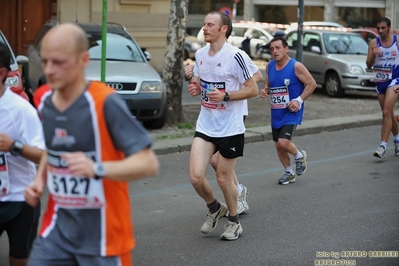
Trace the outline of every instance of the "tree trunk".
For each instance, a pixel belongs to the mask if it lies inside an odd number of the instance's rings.
[[[169,125],[175,125],[182,122],[182,88],[184,47],[186,28],[188,0],[171,0],[171,8],[169,22],[168,26],[169,30],[167,35],[166,52],[164,58],[162,73],[162,78],[165,83],[167,92],[167,99],[166,122]]]

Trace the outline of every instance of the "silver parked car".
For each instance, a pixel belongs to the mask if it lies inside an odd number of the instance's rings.
[[[367,68],[366,61],[368,50],[368,45],[358,34],[349,32],[334,30],[303,30],[303,49],[302,62],[312,75],[317,83],[323,86],[330,97],[340,97],[344,95],[345,90],[375,90],[374,76],[372,70]],[[289,46],[289,56],[295,59],[296,53],[298,36],[297,31],[291,31],[285,36]]]
[[[165,123],[166,107],[166,88],[160,76],[151,65],[147,62],[150,58],[150,54],[142,50],[138,45],[133,38],[122,25],[114,23],[109,23],[107,31],[106,72],[105,82],[119,93],[134,116],[144,124],[148,128],[156,129],[163,127]],[[85,75],[88,80],[100,80],[101,74],[102,29],[101,25],[92,23],[77,23],[87,34],[90,45],[90,61],[88,66],[85,71]],[[32,45],[28,48],[29,68],[29,77],[32,93],[41,85],[46,83],[40,56],[40,50],[42,38],[50,29],[59,23],[55,21],[48,21],[42,28],[36,37]]]

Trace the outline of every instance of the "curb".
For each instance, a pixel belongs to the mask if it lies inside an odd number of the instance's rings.
[[[295,134],[297,136],[316,134],[328,131],[335,131],[353,128],[377,125],[381,125],[381,113],[378,114],[362,115],[343,117],[336,117],[324,119],[319,119],[304,121],[301,125],[297,127]],[[189,152],[191,148],[192,138],[194,137],[184,137],[186,138],[173,139],[169,139],[154,142],[153,147],[154,152],[158,155],[163,155],[176,153]],[[272,140],[271,127],[268,125],[259,127],[247,128],[245,135],[245,143],[249,143]]]

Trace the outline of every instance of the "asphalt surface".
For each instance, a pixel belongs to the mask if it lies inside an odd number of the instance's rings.
[[[227,219],[222,219],[214,232],[209,235],[200,234],[200,228],[206,217],[206,206],[202,200],[195,192],[188,179],[189,152],[160,155],[161,168],[159,176],[135,182],[131,187],[135,231],[137,246],[133,254],[136,266],[157,265],[312,265],[343,262],[352,265],[399,265],[398,253],[399,249],[399,219],[398,190],[399,180],[397,172],[399,158],[394,156],[391,138],[386,160],[376,159],[372,154],[379,142],[379,126],[364,126],[324,131],[295,137],[294,141],[300,149],[306,150],[308,155],[308,170],[291,185],[278,185],[277,181],[283,170],[279,161],[272,141],[260,141],[248,143],[245,148],[245,155],[237,161],[236,171],[239,179],[249,190],[249,213],[239,216],[244,230],[242,235],[237,241],[225,242],[219,239]],[[213,171],[209,168],[207,174],[217,199],[224,200],[215,180]],[[391,253],[379,253],[385,256],[391,255],[395,258],[372,258],[372,251],[395,251]],[[346,253],[346,251],[360,251],[363,253]]]
[[[394,156],[391,138],[385,161],[371,156],[379,142],[379,115],[324,119],[320,121],[307,121],[298,128],[294,141],[298,147],[308,152],[308,170],[295,183],[283,186],[276,184],[282,169],[267,127],[251,128],[246,135],[245,155],[237,161],[236,171],[239,179],[249,190],[250,212],[239,217],[245,232],[237,241],[226,242],[219,239],[227,219],[221,220],[216,230],[211,235],[202,235],[199,230],[206,217],[206,206],[193,189],[188,178],[189,145],[192,139],[167,140],[155,142],[154,149],[158,153],[161,166],[159,175],[131,183],[130,188],[137,246],[133,253],[135,266],[185,265],[318,265],[315,263],[355,263],[359,265],[399,265],[399,217],[398,192],[399,180],[397,172],[399,158]],[[7,265],[7,237],[5,233],[0,239],[0,266]],[[208,176],[217,198],[223,201],[223,197],[215,181],[214,174],[209,168]],[[395,258],[373,258],[371,251],[395,251],[391,253],[379,253],[385,256],[391,255]],[[344,253],[347,251],[361,251],[362,253]],[[42,200],[46,203],[47,193]]]

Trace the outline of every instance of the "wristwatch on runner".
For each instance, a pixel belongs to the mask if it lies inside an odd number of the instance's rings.
[[[225,92],[224,102],[225,101],[229,101],[230,99],[228,92]]]
[[[22,154],[23,146],[24,146],[23,143],[17,140],[15,140],[10,149],[10,153],[14,156],[20,156]]]
[[[93,166],[93,171],[95,175],[94,177],[97,181],[98,180],[104,177],[105,175],[105,170],[104,165],[100,162],[95,162]]]

